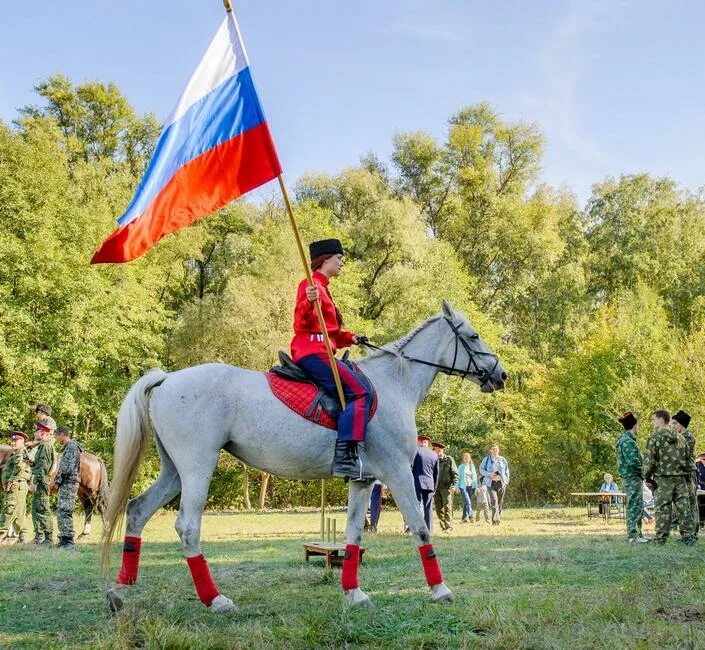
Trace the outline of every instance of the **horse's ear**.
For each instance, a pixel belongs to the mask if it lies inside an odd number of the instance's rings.
[[[453,321],[454,315],[454,311],[449,302],[445,298],[442,302],[442,311],[445,317]]]

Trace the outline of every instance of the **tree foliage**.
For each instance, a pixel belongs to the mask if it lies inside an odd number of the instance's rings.
[[[573,489],[595,487],[603,471],[615,471],[616,415],[629,408],[646,420],[650,410],[686,408],[698,423],[705,414],[705,197],[664,178],[629,176],[599,182],[582,210],[571,193],[537,184],[544,140],[536,125],[506,122],[490,105],[483,103],[458,110],[450,119],[443,143],[423,132],[397,133],[389,163],[370,153],[354,169],[302,177],[295,187],[295,208],[304,240],[338,236],[347,250],[345,276],[331,285],[348,327],[382,343],[397,338],[435,311],[444,297],[466,313],[501,358],[511,377],[506,391],[487,396],[467,382],[440,376],[418,414],[418,429],[446,441],[453,455],[469,449],[478,463],[491,441],[498,442],[512,465],[511,499],[529,502],[561,500]],[[84,444],[110,460],[115,416],[125,392],[141,371],[157,365],[169,369],[216,360],[265,371],[290,341],[292,300],[302,272],[288,221],[277,196],[254,205],[242,201],[167,239],[141,259],[126,265],[90,267],[91,255],[129,201],[155,143],[159,127],[152,115],[138,116],[116,86],[93,81],[76,86],[60,75],[37,85],[40,104],[20,110],[15,125],[0,124],[0,428],[29,427],[35,402],[51,402],[61,423],[71,424]],[[246,507],[254,490],[263,504],[278,506],[317,505],[318,485],[267,477],[224,455],[215,476],[209,502],[212,507]],[[142,470],[139,488],[154,477],[157,461],[152,453]],[[334,480],[329,490],[331,502],[343,502],[346,486]]]

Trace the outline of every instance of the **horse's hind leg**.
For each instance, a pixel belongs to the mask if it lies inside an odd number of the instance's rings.
[[[358,576],[358,569],[360,561],[360,546],[366,513],[372,488],[372,482],[350,481],[349,486],[348,507],[346,533],[346,547],[342,567],[341,583],[347,603],[352,606],[372,604],[369,598],[359,587]]]
[[[141,549],[141,535],[143,528],[156,511],[177,496],[181,488],[181,482],[175,466],[158,441],[157,446],[161,461],[160,474],[152,485],[144,492],[129,502],[126,509],[126,531],[121,568],[116,579],[116,584],[129,585],[137,581],[139,560]]]
[[[453,595],[450,589],[445,585],[439,564],[431,544],[430,533],[423,518],[416,496],[413,479],[410,468],[401,470],[397,467],[382,479],[390,487],[394,499],[417,542],[422,564],[427,582],[431,590],[433,600],[437,602],[452,601]]]
[[[157,446],[161,460],[160,474],[152,485],[144,492],[129,502],[127,506],[126,517],[126,534],[124,540],[121,566],[116,577],[115,584],[106,594],[111,611],[118,611],[123,605],[126,587],[133,584],[137,581],[141,548],[141,533],[148,520],[153,516],[156,511],[177,496],[181,488],[180,478],[173,463],[157,440]]]
[[[218,456],[218,450],[211,459],[205,458],[203,451],[197,459],[198,464],[192,463],[193,456],[180,469],[182,480],[182,490],[179,514],[176,523],[176,529],[181,539],[183,548],[199,599],[214,613],[229,613],[236,610],[232,601],[220,593],[212,579],[208,565],[200,547],[200,538],[202,517],[206,502],[211,478]]]

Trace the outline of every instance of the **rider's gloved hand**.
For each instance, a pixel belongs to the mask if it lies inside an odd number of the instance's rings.
[[[356,335],[355,342],[355,344],[360,345],[367,345],[369,342],[369,338],[363,335]]]

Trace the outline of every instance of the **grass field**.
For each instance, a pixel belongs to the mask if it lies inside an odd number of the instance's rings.
[[[304,564],[301,541],[316,539],[319,519],[316,513],[212,514],[204,518],[204,550],[219,588],[239,605],[238,613],[220,618],[211,614],[198,602],[174,530],[174,513],[163,512],[152,520],[144,532],[140,583],[134,587],[127,606],[117,615],[108,615],[104,596],[108,581],[99,578],[97,564],[98,530],[72,552],[26,546],[0,547],[0,647],[5,648],[541,648],[705,648],[704,548],[686,548],[671,541],[664,547],[626,544],[622,523],[588,522],[580,509],[507,510],[501,527],[457,523],[454,533],[433,539],[447,583],[455,591],[455,602],[446,606],[431,603],[413,541],[400,534],[401,520],[397,512],[382,512],[380,534],[365,536],[366,554],[360,571],[361,587],[371,595],[375,608],[350,611],[344,607],[339,585],[339,570],[325,571],[320,559]],[[344,524],[345,512],[332,513],[341,529]]]

